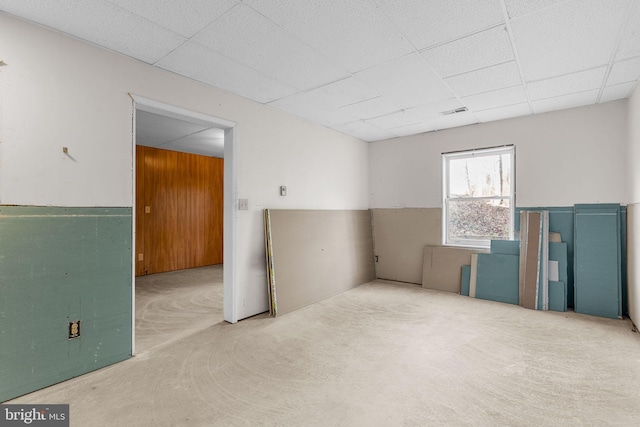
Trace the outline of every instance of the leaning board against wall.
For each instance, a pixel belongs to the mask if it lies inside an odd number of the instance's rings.
[[[281,315],[345,291],[375,279],[371,222],[369,211],[363,210],[274,210],[266,209],[265,214],[265,235],[270,305],[270,313],[274,316]]]

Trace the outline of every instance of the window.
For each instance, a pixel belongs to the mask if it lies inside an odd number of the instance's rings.
[[[500,147],[443,154],[443,244],[448,245],[482,247],[490,247],[490,240],[507,240],[512,238],[514,206],[515,175],[514,170],[515,151],[513,146]]]

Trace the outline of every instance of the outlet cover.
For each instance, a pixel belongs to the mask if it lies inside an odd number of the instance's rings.
[[[241,210],[248,210],[248,199],[239,199],[238,205],[238,209]]]

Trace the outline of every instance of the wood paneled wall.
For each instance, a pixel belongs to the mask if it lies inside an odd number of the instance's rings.
[[[136,276],[223,263],[223,159],[165,150],[148,147],[137,146],[136,179]]]

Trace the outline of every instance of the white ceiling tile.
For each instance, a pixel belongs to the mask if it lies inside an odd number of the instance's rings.
[[[427,122],[421,122],[397,127],[389,130],[394,136],[399,137],[414,135],[429,132],[434,130],[432,125]]]
[[[528,103],[524,103],[520,104],[486,110],[480,111],[475,114],[480,120],[482,122],[487,122],[500,120],[510,118],[524,116],[531,114],[531,110]]]
[[[205,0],[107,0],[152,22],[189,38],[193,36],[209,24],[214,21],[239,2],[235,0],[219,0],[215,1]]]
[[[314,90],[313,92],[299,93],[274,101],[269,104],[279,109],[330,127],[354,121],[359,118],[350,111],[342,111],[326,103],[327,99]]]
[[[552,111],[578,107],[597,103],[596,102],[599,90],[593,90],[584,92],[551,98],[540,100],[532,101],[533,107],[536,114]]]
[[[407,110],[407,111],[418,116],[422,120],[429,118],[437,117],[441,115],[445,112],[460,108],[465,106],[456,98],[452,98],[450,99],[437,102],[419,106]]]
[[[637,83],[638,82],[628,82],[621,84],[605,87],[603,91],[599,102],[602,103],[627,98],[631,94]]]
[[[399,106],[392,101],[384,97],[380,96],[374,98],[349,105],[339,108],[340,112],[346,112],[354,115],[361,119],[366,119],[380,116],[401,110]]]
[[[204,137],[208,139],[209,140],[214,140],[212,139],[223,141],[225,132],[224,129],[213,127],[206,129],[192,136]]]
[[[610,86],[622,83],[635,81],[640,78],[640,57],[634,58],[614,63],[609,74],[606,85]]]
[[[208,149],[218,151],[224,151],[224,138],[213,138],[204,132],[192,135],[187,136],[176,141],[175,142],[176,144],[180,144],[184,146],[195,147],[199,147],[203,149]]]
[[[456,98],[441,101],[404,110],[383,116],[366,120],[370,123],[380,128],[389,130],[395,128],[408,126],[426,122],[427,120],[439,117],[441,113],[463,107],[463,104]]]
[[[137,122],[136,129],[136,143],[140,145],[156,146],[173,141],[181,137],[183,135],[176,131],[167,130],[160,128],[146,126]]]
[[[309,92],[310,93],[318,96],[325,104],[331,108],[337,108],[374,98],[380,95],[380,91],[373,87],[362,82],[355,77],[352,76],[336,82],[320,87]]]
[[[469,112],[462,112],[464,113],[459,113],[447,115],[441,115],[432,119],[428,120],[427,123],[431,126],[432,130],[441,130],[446,129],[473,124],[479,123],[479,119],[473,113]]]
[[[238,63],[216,52],[210,50],[194,42],[188,42],[161,60],[155,65],[168,70],[198,80],[261,103],[265,103],[288,96],[296,92],[296,89],[281,83],[252,69]]]
[[[173,151],[184,152],[194,154],[202,155],[211,157],[215,157],[224,158],[224,147],[214,146],[189,142],[178,141],[176,142],[169,143],[157,148],[160,148]]]
[[[490,109],[518,104],[528,101],[524,89],[525,88],[521,85],[511,87],[483,93],[467,97],[462,98],[462,102],[471,110],[475,112]]]
[[[244,0],[243,3],[253,8],[298,38],[351,71],[355,72],[390,60],[409,53],[413,51],[412,47],[388,20],[367,0],[325,0],[321,2],[280,0]]]
[[[507,31],[502,25],[464,38],[429,49],[420,52],[438,74],[442,77],[447,77],[514,60],[513,52]]]
[[[417,49],[422,49],[469,35],[479,31],[504,22],[504,18],[500,4],[500,0],[450,0],[446,1],[404,0],[375,0],[379,7],[407,37]]]
[[[163,132],[167,134],[174,134],[178,136],[182,136],[191,134],[205,130],[208,126],[165,116],[145,111],[137,110],[136,115],[136,126],[140,128],[140,126],[151,129],[154,129],[158,132]]]
[[[539,10],[544,9],[557,4],[567,0],[505,0],[505,4],[508,12],[509,17],[512,19],[535,12]]]
[[[616,60],[624,59],[636,56],[640,56],[640,2],[634,0],[632,7],[631,15],[629,16],[625,31],[618,47],[616,58]]]
[[[349,75],[347,70],[339,66],[287,33],[283,29],[252,9],[243,5],[238,5],[210,26],[193,38],[193,40],[238,62],[303,91],[341,79]]]
[[[415,116],[415,114],[409,113],[405,110],[404,110],[378,117],[372,118],[367,120],[367,122],[379,128],[387,130],[403,126],[419,124],[423,122],[423,120]]]
[[[55,1],[24,0],[19,2],[4,2],[1,6],[3,10],[72,35],[76,37],[113,50],[149,63],[154,63],[184,42],[185,38],[106,1],[59,0]]]
[[[534,100],[547,98],[585,91],[594,89],[598,89],[602,86],[604,75],[606,71],[606,67],[601,67],[596,69],[575,73],[559,77],[533,82],[527,84],[530,99]]]
[[[451,91],[433,71],[419,54],[411,54],[388,63],[357,73],[356,77],[369,84],[380,89],[381,94],[393,100],[402,108],[410,108],[415,106],[447,99],[454,97]]]
[[[395,136],[395,135],[385,130],[376,127],[362,120],[358,120],[353,122],[348,123],[335,127],[336,130],[366,141],[373,141],[391,138]]]
[[[518,85],[522,83],[517,65],[514,61],[451,77],[443,80],[449,85],[456,95],[463,97],[494,90]]]
[[[441,115],[434,117],[422,122],[389,129],[388,131],[398,136],[404,136],[438,130],[442,130],[457,127],[479,123],[478,119],[475,115],[468,112],[467,112],[448,115]]]
[[[353,76],[318,88],[307,92],[301,92],[269,104],[280,109],[317,122],[329,127],[354,121],[362,118],[364,111],[359,111],[366,107],[356,105],[362,102],[381,97],[378,92],[368,85],[363,83]],[[396,106],[383,108],[391,108],[400,109]]]
[[[511,26],[524,76],[527,81],[538,80],[571,73],[607,64],[612,54],[618,33],[617,29],[624,22],[627,1],[575,0],[559,3],[554,6],[512,21]]]

